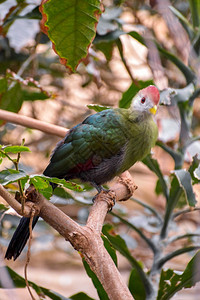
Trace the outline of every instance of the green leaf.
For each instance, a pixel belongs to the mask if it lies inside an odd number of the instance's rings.
[[[166,200],[168,200],[169,194],[168,188],[165,180],[161,171],[158,163],[157,160],[152,158],[151,153],[144,158],[142,162],[152,171],[156,174],[159,179],[159,183],[162,189],[162,191],[166,198]]]
[[[191,40],[194,36],[194,32],[193,27],[191,24],[184,15],[179,12],[181,11],[178,11],[175,7],[171,6],[169,6],[170,9],[174,14],[180,21],[184,28],[188,34]]]
[[[40,193],[47,199],[49,200],[52,195],[53,191],[52,186],[48,184],[50,183],[41,177],[43,176],[33,175],[31,175],[30,178],[30,184],[33,184],[36,189]]]
[[[196,200],[195,195],[193,191],[192,182],[191,177],[189,172],[183,169],[181,170],[177,170],[173,171],[174,177],[175,175],[177,179],[179,184],[179,188],[183,190],[186,202],[187,202],[189,206],[194,207],[197,201]]]
[[[49,289],[37,285],[33,282],[32,281],[28,281],[29,285],[33,288],[39,297],[40,298],[45,295],[49,297],[50,299],[55,300],[69,300],[69,299],[61,295],[56,292],[54,292]],[[18,288],[24,288],[26,287],[26,283],[24,278],[18,274],[13,270],[9,267],[0,267],[0,271],[2,275],[3,274],[3,268],[8,272],[12,280],[15,287]],[[0,283],[0,288],[5,288],[2,284],[1,280]],[[76,299],[75,297],[74,299]]]
[[[177,151],[173,150],[173,149],[162,142],[161,141],[157,141],[156,144],[157,145],[167,152],[174,160],[175,164],[175,169],[180,169],[182,167],[183,161],[183,154]]]
[[[198,155],[195,155],[193,158],[192,164],[190,166],[188,170],[189,174],[190,173],[192,180],[193,184],[196,184],[200,182],[200,158],[198,158]]]
[[[199,184],[200,180],[200,163],[198,166],[194,171],[194,176],[198,181]]]
[[[157,251],[157,249],[155,245],[151,240],[152,239],[147,238],[146,236],[140,229],[130,222],[126,220],[120,216],[112,212],[111,213],[112,215],[116,217],[123,223],[138,233],[140,237],[144,240],[153,252],[156,253]]]
[[[43,175],[36,175],[39,177],[48,181],[49,182],[55,183],[60,185],[71,190],[77,191],[78,192],[82,192],[83,190],[80,185],[77,184],[73,182],[67,181],[64,179],[59,179],[54,177],[50,177]]]
[[[28,147],[24,146],[5,146],[7,147],[3,147],[2,150],[6,153],[10,153],[8,152],[14,153],[29,152],[30,152],[30,149]]]
[[[101,237],[102,237],[104,243],[104,247],[105,247],[107,251],[110,255],[116,266],[117,266],[117,257],[116,252],[112,245],[109,241],[106,236],[102,235]]]
[[[191,206],[195,206],[196,202],[195,195],[193,191],[191,177],[189,172],[183,169],[181,170],[174,170],[172,174],[172,178],[170,192],[165,214],[163,226],[161,230],[161,238],[165,238],[168,226],[170,222],[172,213],[174,208],[176,207],[178,203],[181,207],[187,203]]]
[[[200,4],[199,0],[189,0],[190,7],[192,18],[193,26],[195,30],[198,27],[200,27]]]
[[[22,105],[23,101],[22,92],[20,84],[17,82],[13,84],[12,87],[8,88],[6,92],[0,93],[0,109],[6,110],[14,112],[18,112],[20,109]]]
[[[18,181],[20,179],[27,179],[28,181],[28,175],[22,170],[17,171],[12,169],[6,169],[8,170],[4,170],[0,172],[0,183],[4,186],[11,183]]]
[[[86,106],[88,107],[88,108],[97,112],[100,112],[104,110],[111,109],[111,107],[104,106],[102,105],[94,104],[90,104]]]
[[[82,260],[83,264],[88,276],[92,279],[92,281],[96,289],[100,299],[105,300],[109,300],[108,296],[99,280],[94,272],[92,271],[87,263],[84,258]]]
[[[103,35],[99,35],[97,34],[93,42],[95,45],[103,43],[105,43],[105,45],[107,45],[111,42],[113,42],[117,40],[120,36],[125,34],[127,33],[121,30],[117,29],[116,30],[108,32],[107,34]]]
[[[158,293],[157,300],[167,300],[169,299],[179,291],[184,288],[190,288],[200,281],[200,270],[199,266],[200,256],[200,251],[195,254],[195,255],[190,261],[187,266],[185,270],[182,274],[178,274],[173,270],[169,269],[165,271],[163,270],[162,269],[160,280],[159,289]]]
[[[183,74],[184,75],[187,82],[187,84],[188,84],[194,81],[196,78],[195,74],[193,73],[191,69],[187,66],[176,56],[169,52],[163,48],[157,42],[156,45],[160,53],[168,59],[177,66],[177,67]]]
[[[74,0],[70,1],[66,0],[59,1],[59,0],[49,1],[45,2],[42,6],[43,12],[42,12],[45,23],[43,30],[48,36],[54,45],[56,52],[60,57],[62,59],[66,60],[65,63],[67,67],[74,71],[82,59],[86,57],[88,52],[88,48],[95,36],[96,31],[95,28],[97,21],[97,14],[101,14],[100,7],[100,1],[96,0]]]
[[[0,81],[0,94],[5,93],[7,90],[7,82],[6,78],[1,78]]]
[[[139,90],[144,88],[148,86],[153,84],[153,81],[151,80],[147,80],[149,81],[138,81],[138,85],[136,86],[133,82],[130,86],[127,91],[124,92],[120,101],[119,102],[119,107],[122,108],[128,108],[130,105],[134,96],[138,93]]]
[[[0,211],[5,211],[9,209],[9,208],[5,206],[5,205],[0,203]]]
[[[82,292],[78,293],[70,297],[69,300],[72,300],[70,299],[75,300],[95,300],[95,299],[90,297],[86,294]]]
[[[26,91],[24,88],[22,91],[23,100],[26,101],[44,100],[49,99],[49,95],[44,92],[34,92],[30,90],[30,92],[27,88]]]
[[[129,279],[129,281],[128,285],[129,289],[135,300],[144,300],[146,299],[146,295],[143,282],[142,282],[140,277],[138,275],[138,271],[137,273],[136,269],[132,269]]]
[[[113,228],[111,224],[108,224],[104,225],[102,230],[103,234],[107,236],[108,239],[116,250],[117,250],[125,257],[126,257],[133,267],[135,268],[143,283],[146,294],[146,296],[147,296],[151,295],[152,291],[152,287],[148,279],[141,266],[140,265],[131,254],[124,240],[118,235],[114,234]]]
[[[108,63],[112,58],[113,51],[114,47],[114,42],[103,42],[95,44],[95,46],[96,50],[100,50],[105,56],[107,60]]]
[[[53,192],[54,195],[59,198],[64,199],[72,199],[73,197],[72,195],[63,188],[61,187],[56,187]]]
[[[146,47],[145,40],[139,33],[135,31],[132,31],[128,33],[128,34],[139,42],[143,45],[145,45]]]

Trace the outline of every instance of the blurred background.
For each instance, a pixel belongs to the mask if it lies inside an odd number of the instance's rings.
[[[0,3],[0,109],[12,111],[25,116],[62,126],[68,129],[82,121],[95,110],[88,109],[87,105],[94,104],[114,107],[123,106],[137,90],[151,84],[155,84],[161,92],[161,105],[156,116],[159,132],[159,142],[176,150],[184,140],[184,134],[191,136],[200,136],[200,129],[199,69],[200,24],[195,25],[191,1],[139,1],[135,0],[119,1],[103,1],[104,9],[96,29],[97,33],[85,59],[79,64],[76,73],[72,73],[60,63],[58,55],[52,50],[52,45],[48,37],[40,31],[41,14],[38,7],[40,1],[29,0],[23,1],[7,0]],[[33,232],[34,237],[31,249],[31,259],[28,270],[28,278],[35,283],[67,296],[83,291],[91,297],[98,298],[90,278],[86,275],[80,256],[55,230],[40,220]],[[2,145],[19,145],[23,139],[32,152],[22,154],[20,160],[20,168],[30,174],[41,174],[47,165],[51,152],[60,138],[43,132],[0,120],[0,140]],[[138,188],[134,193],[134,197],[155,208],[160,214],[164,214],[165,206],[165,197],[159,191],[157,175],[141,162],[135,165],[130,171]],[[73,191],[60,191],[52,197],[52,202],[63,209],[67,214],[81,224],[85,224],[95,191],[88,185],[83,185],[84,192],[80,193]],[[113,211],[122,215],[145,232],[149,238],[155,236],[160,229],[150,211],[134,201],[128,201],[116,204]],[[152,264],[152,253],[141,238],[112,215],[108,214],[106,222],[114,223],[116,232],[125,240],[129,249],[136,259],[142,262],[147,271]],[[19,216],[10,209],[5,212],[3,208],[1,216],[0,243],[2,259],[11,237],[19,221]],[[172,233],[199,232],[199,210],[182,215],[170,227]],[[153,150],[153,157],[158,161],[162,174],[168,180],[176,162],[166,150],[158,145]],[[196,92],[196,96],[190,111],[191,125],[188,132],[184,131],[180,112],[182,103],[186,106],[186,100]],[[12,299],[30,299],[28,292],[24,288],[15,290],[0,289],[1,300]],[[193,160],[193,156],[200,154],[200,145],[198,140],[184,150],[184,162],[182,167],[188,169]],[[187,253],[170,260],[165,266],[182,272],[193,254]],[[125,280],[128,281],[131,266],[124,256],[118,254],[119,268]],[[190,290],[184,290],[176,295],[173,299],[198,299],[199,285]],[[24,263],[26,259],[25,250],[16,262],[11,261],[5,262],[18,273],[23,276]],[[192,242],[187,239],[175,242],[168,246],[168,252]],[[169,100],[169,88],[178,91],[179,100]],[[200,199],[200,184],[193,185],[198,207]],[[1,170],[14,167],[9,160],[3,160]],[[8,187],[11,192],[17,191],[17,186],[14,182]],[[5,201],[0,197],[0,202],[5,205]],[[195,242],[199,242],[197,235]]]

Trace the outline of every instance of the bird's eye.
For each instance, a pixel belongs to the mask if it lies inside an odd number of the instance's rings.
[[[144,104],[146,100],[146,98],[144,96],[141,100],[141,103]]]

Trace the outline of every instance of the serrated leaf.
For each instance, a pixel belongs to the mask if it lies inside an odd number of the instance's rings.
[[[28,147],[24,146],[7,146],[2,148],[5,153],[10,153],[8,152],[13,153],[17,153],[26,152],[30,152],[30,149]]]
[[[197,252],[193,258],[190,261],[187,266],[185,270],[182,274],[178,274],[173,270],[169,269],[165,271],[163,270],[162,269],[160,280],[159,289],[158,293],[157,300],[167,300],[169,299],[175,294],[179,291],[184,288],[190,288],[200,281],[200,270],[199,266],[200,256],[200,252]]]
[[[104,110],[111,109],[111,107],[104,106],[102,105],[94,104],[90,104],[86,106],[88,107],[88,108],[97,112],[100,112]]]
[[[88,52],[88,48],[95,36],[96,31],[95,28],[97,21],[97,14],[100,14],[100,0],[74,0],[70,1],[66,0],[58,1],[60,0],[55,0],[53,1],[42,1],[41,10],[43,18],[43,24],[42,29],[48,36],[54,45],[54,49],[61,59],[64,64],[73,71],[74,71],[82,59],[86,57]]]
[[[96,275],[90,268],[88,264],[85,260],[84,257],[82,260],[83,264],[88,276],[90,277],[96,289],[100,299],[102,299],[109,300],[108,296],[99,280]]]
[[[130,86],[127,91],[124,92],[120,101],[119,102],[119,107],[122,108],[128,108],[130,105],[134,96],[138,93],[139,90],[144,88],[148,86],[153,84],[153,81],[151,80],[147,80],[149,81],[138,81],[138,85],[136,86],[133,82]]]

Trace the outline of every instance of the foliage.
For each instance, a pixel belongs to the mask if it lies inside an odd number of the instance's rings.
[[[33,282],[32,281],[28,281],[30,286],[32,287],[40,298],[43,297],[48,296],[50,299],[55,300],[71,300],[69,299],[79,300],[83,299],[88,300],[93,300],[88,295],[84,293],[80,293],[75,295],[73,295],[69,298],[64,297],[56,292],[55,292],[50,289],[45,288],[41,286],[39,286]],[[12,279],[14,285],[18,288],[25,288],[26,286],[26,284],[25,279],[18,274],[10,268],[8,267],[1,267],[0,271],[3,273],[8,273]],[[1,281],[0,283],[0,288],[4,288],[5,287],[1,285]]]
[[[82,78],[82,88],[96,88],[93,98],[99,103],[88,105],[91,110],[100,111],[110,108],[110,102],[104,99],[109,97],[109,92],[119,92],[118,85],[114,85],[115,77],[112,66],[116,53],[130,80],[126,90],[120,90],[118,107],[127,108],[138,90],[150,84],[158,84],[167,78],[169,88],[161,91],[161,105],[169,112],[174,110],[180,123],[180,129],[176,134],[176,138],[162,139],[162,133],[156,145],[172,158],[174,166],[170,174],[164,174],[158,160],[150,154],[142,162],[156,177],[155,200],[159,194],[166,207],[162,213],[143,201],[134,198],[130,199],[145,208],[140,224],[134,222],[134,217],[116,210],[112,212],[113,224],[105,225],[103,231],[104,244],[116,265],[117,263],[116,251],[121,253],[130,264],[131,268],[128,286],[135,299],[169,299],[182,288],[190,288],[200,281],[199,271],[195,266],[199,258],[199,230],[179,235],[173,232],[173,228],[177,226],[177,218],[200,208],[196,207],[197,200],[193,188],[200,182],[199,129],[199,115],[195,114],[194,106],[200,93],[199,57],[200,53],[200,7],[198,1],[176,1],[168,9],[167,13],[175,27],[174,33],[164,13],[154,4],[160,1],[150,1],[152,6],[147,5],[147,1],[114,1],[110,7],[106,7],[97,24],[100,13],[100,1],[70,1],[61,1],[42,1],[40,8],[35,4],[30,10],[30,4],[25,1],[17,1],[17,5],[9,7],[3,18],[0,30],[3,37],[0,41],[2,52],[0,59],[0,109],[18,112],[29,100],[33,108],[33,101],[56,98],[56,94],[50,93],[39,83],[44,73],[62,79],[66,72],[59,65],[57,56],[49,55],[49,39],[63,64]],[[21,146],[0,146],[0,162],[11,161],[15,169],[10,167],[0,172],[0,183],[15,192],[17,182],[22,196],[28,184],[33,184],[37,190],[49,199],[52,195],[51,182],[73,191],[83,190],[78,184],[36,174],[30,176],[30,172],[20,168],[21,155],[29,154],[29,149],[23,142]],[[37,22],[42,18],[42,29],[48,37],[36,30],[33,47],[19,50],[16,44],[11,47],[13,37],[9,34],[13,26],[17,26],[17,22],[22,19]],[[140,44],[148,52],[146,64],[151,71],[152,77],[136,78],[126,55],[126,46],[123,37],[128,37],[129,41]],[[127,229],[130,236],[135,231],[151,252],[153,256],[151,264],[148,270],[145,264],[137,261],[124,236],[117,233],[121,225]],[[164,264],[178,255],[195,251],[194,255],[181,274],[172,269],[163,269]],[[83,204],[91,197],[91,190],[85,185],[83,195],[58,188],[55,192],[62,198],[75,199]],[[104,289],[85,261],[83,259],[83,264],[101,299],[107,299]],[[155,25],[147,25],[141,16],[141,12],[152,21],[165,20],[167,33],[162,39]],[[30,281],[29,283],[39,295],[47,295],[52,299],[67,299]],[[126,30],[122,14],[125,8],[134,20],[134,29]],[[25,287],[24,279],[7,267],[16,287]],[[168,250],[167,246],[172,246],[173,241],[186,241],[175,250]],[[71,299],[92,299],[85,294],[81,293],[69,297]],[[63,84],[52,79],[51,84],[55,90],[59,84],[64,91]],[[44,52],[40,53],[36,49],[42,45],[46,47]],[[103,98],[94,96],[101,94],[101,86],[105,87]],[[1,134],[3,137],[7,130],[6,124]],[[8,209],[1,205],[1,211]],[[176,32],[176,28],[181,28],[181,32]],[[182,39],[182,47],[177,43]],[[7,4],[6,0],[0,3]],[[194,150],[196,144],[198,151]],[[8,64],[11,71],[7,69]]]

